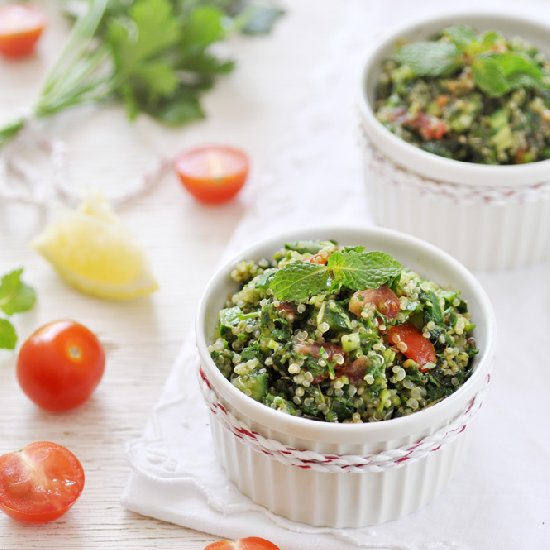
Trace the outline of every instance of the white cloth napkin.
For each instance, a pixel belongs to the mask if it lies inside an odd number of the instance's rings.
[[[255,534],[272,540],[284,550],[337,550],[355,547],[383,550],[536,550],[550,548],[550,370],[545,346],[550,332],[550,265],[500,274],[484,274],[479,276],[495,306],[498,323],[498,350],[493,380],[484,406],[473,423],[470,450],[456,477],[438,499],[414,515],[380,526],[356,530],[315,528],[294,523],[273,515],[241,495],[228,480],[216,460],[209,429],[209,421],[195,375],[196,358],[193,334],[189,334],[141,439],[129,445],[128,455],[133,471],[121,499],[124,506],[136,512],[231,539]],[[260,187],[249,211],[233,237],[228,254],[266,234],[290,228],[327,222],[368,223],[354,108],[356,70],[367,39],[386,22],[438,11],[439,2],[424,2],[347,0],[341,25],[313,78],[313,92],[286,147],[281,152],[271,178]],[[521,2],[522,12],[549,16],[547,0]],[[503,7],[504,1],[485,2],[482,7]]]

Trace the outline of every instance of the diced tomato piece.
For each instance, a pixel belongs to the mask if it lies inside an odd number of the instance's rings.
[[[295,352],[305,355],[309,355],[316,358],[321,358],[321,348],[323,348],[327,355],[327,359],[332,360],[335,354],[339,354],[344,355],[343,349],[340,345],[331,343],[326,343],[320,344],[316,343],[308,344],[303,343],[295,345]]]
[[[369,289],[355,292],[349,302],[349,311],[355,315],[360,316],[366,304],[373,304],[380,313],[391,319],[396,317],[401,308],[399,299],[393,291],[387,286],[382,286],[376,289]]]
[[[318,359],[321,358],[321,347],[326,351],[326,360],[333,360],[335,354],[339,354],[345,357],[345,353],[340,345],[331,343],[317,344],[318,343],[307,344],[303,343],[301,344],[297,344],[294,349],[298,353],[311,356]],[[328,378],[328,373],[314,377],[312,383],[317,384]]]
[[[326,265],[327,262],[330,255],[331,254],[327,251],[320,251],[312,256],[306,260],[305,261],[309,263],[321,265]]]
[[[427,363],[436,363],[436,355],[434,346],[428,339],[424,337],[421,331],[411,324],[406,323],[401,325],[397,325],[389,329],[387,334],[389,342],[395,345],[406,357],[411,359],[421,366],[421,367]],[[401,343],[405,344],[406,349],[399,349]],[[429,369],[419,369],[424,373]]]
[[[360,382],[366,374],[369,364],[368,358],[363,356],[356,359],[351,363],[344,363],[343,365],[336,367],[336,372],[337,376],[347,376],[351,383],[355,383]]]
[[[446,94],[441,94],[436,98],[436,102],[439,107],[442,108],[446,106],[449,102],[450,100],[450,96]]]
[[[205,547],[204,550],[280,550],[280,548],[268,540],[258,537],[249,537],[241,539],[235,541],[225,540],[218,541],[210,544]]]
[[[408,117],[404,120],[403,125],[410,128],[418,130],[423,138],[427,140],[431,140],[434,139],[439,140],[446,134],[447,128],[444,122],[440,119],[422,112]]]
[[[275,310],[282,313],[290,322],[296,317],[297,311],[296,306],[289,302],[281,302],[276,306],[274,306]]]

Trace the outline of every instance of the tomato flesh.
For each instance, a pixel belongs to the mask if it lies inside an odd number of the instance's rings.
[[[17,4],[7,4],[0,7],[0,53],[9,58],[20,58],[28,56],[32,54],[35,48],[36,44],[43,32],[45,25],[45,19],[41,11],[34,7],[29,5]]]
[[[428,339],[424,337],[421,331],[411,324],[406,323],[392,327],[388,331],[388,340],[399,348],[400,343],[406,344],[406,350],[402,351],[403,354],[417,363],[421,367],[427,363],[436,363],[436,355],[434,346]],[[428,369],[419,369],[424,372]]]
[[[20,349],[17,366],[17,378],[23,391],[38,406],[54,412],[66,411],[82,404],[89,398],[102,378],[105,368],[105,355],[102,345],[94,334],[84,326],[72,321],[63,320],[46,324],[31,335]]]
[[[74,454],[64,447],[51,442],[42,441],[29,444],[21,450],[0,456],[0,508],[10,517],[20,522],[38,524],[52,521],[63,515],[79,497],[85,485],[85,475],[81,464]]]
[[[280,550],[280,548],[268,540],[258,537],[248,537],[234,541],[226,540],[217,541],[206,546],[203,550]]]
[[[382,286],[376,289],[369,289],[355,292],[351,298],[349,304],[349,311],[357,316],[361,315],[364,308],[367,304],[372,304],[382,314],[391,319],[395,318],[401,309],[399,298],[396,295],[388,286]]]
[[[205,146],[186,151],[179,156],[175,165],[176,171],[183,185],[198,201],[208,204],[218,204],[226,202],[234,198],[244,185],[249,173],[249,160],[247,154],[240,149],[228,146]]]

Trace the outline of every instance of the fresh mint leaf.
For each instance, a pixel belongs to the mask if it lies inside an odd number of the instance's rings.
[[[533,61],[521,54],[513,52],[493,52],[479,55],[473,60],[472,68],[474,80],[477,86],[490,95],[495,97],[502,96],[515,88],[526,87],[549,88],[544,79],[544,71]]]
[[[277,271],[269,281],[269,287],[272,291],[275,299],[285,301],[299,301],[304,300],[312,296],[326,292],[329,286],[330,274],[325,266],[313,264],[305,262],[295,262]]]
[[[473,42],[477,41],[478,36],[476,30],[470,26],[460,24],[447,27],[443,30],[442,34],[446,37],[462,51],[466,50]]]
[[[308,253],[315,254],[331,243],[328,241],[302,240],[304,241],[298,241],[287,243],[283,247],[287,250],[295,251],[301,254]]]
[[[482,90],[493,97],[501,96],[510,91],[510,87],[503,70],[499,63],[490,56],[481,55],[474,59],[472,66],[472,73],[475,84]]]
[[[381,252],[370,252],[366,253],[351,250],[346,252],[335,252],[329,257],[328,264],[328,268],[332,271],[335,283],[339,284],[353,290],[361,290],[369,288],[377,288],[389,282],[400,274],[402,267],[400,263],[388,254]]]
[[[460,52],[456,45],[452,43],[442,42],[420,42],[405,45],[396,53],[396,60],[409,66],[412,71],[418,76],[447,76],[454,72],[460,65]]]
[[[11,322],[7,319],[0,318],[0,349],[6,349],[11,350],[15,349],[17,342],[17,335],[14,327]]]
[[[36,295],[34,289],[24,283],[21,279],[24,270],[20,268],[4,275],[0,281],[0,308],[5,314],[9,315],[30,310],[34,306],[36,299]]]

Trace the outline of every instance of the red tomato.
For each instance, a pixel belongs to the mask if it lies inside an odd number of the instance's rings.
[[[184,187],[200,202],[211,204],[217,204],[229,201],[238,193],[243,186],[248,176],[249,170],[249,160],[247,154],[240,149],[228,146],[205,146],[185,151],[176,161],[176,171]]]
[[[379,312],[389,318],[395,318],[401,309],[399,299],[393,291],[386,286],[382,286],[376,289],[369,289],[355,292],[351,298],[349,304],[349,311],[358,316],[362,313],[363,309],[366,304],[373,304]]]
[[[259,537],[249,537],[241,539],[235,541],[225,540],[218,541],[210,544],[205,547],[204,550],[280,550],[279,547],[267,540]]]
[[[330,253],[326,251],[320,251],[312,256],[306,260],[305,261],[309,263],[321,265],[326,265],[329,257],[330,257]]]
[[[79,460],[66,448],[51,442],[42,441],[29,444],[21,450],[0,456],[0,509],[15,520],[27,523],[45,523],[55,520],[65,513],[79,497],[84,487],[85,475]]]
[[[0,7],[0,53],[9,58],[19,58],[28,56],[33,53],[35,46],[41,35],[45,26],[45,19],[41,11],[31,5],[25,4],[7,4]]]
[[[63,320],[48,323],[33,333],[22,346],[18,356],[17,375],[20,386],[29,398],[39,406],[51,411],[66,411],[84,403],[90,396],[103,376],[105,368],[105,355],[102,345],[94,334],[84,326],[73,321]]]
[[[440,119],[422,112],[409,116],[403,123],[404,126],[419,130],[419,131],[423,138],[427,140],[440,139],[446,134],[447,128],[444,122]]]
[[[436,363],[436,355],[434,346],[428,339],[424,337],[421,331],[411,324],[403,324],[392,327],[388,330],[388,340],[399,348],[399,342],[403,342],[408,348],[403,352],[405,356],[411,359],[422,366],[429,362]],[[428,369],[419,369],[424,372]]]

